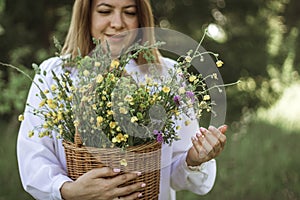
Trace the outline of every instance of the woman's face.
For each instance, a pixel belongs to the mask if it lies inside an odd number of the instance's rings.
[[[122,48],[127,48],[134,40],[137,34],[130,32],[125,32],[135,29],[139,27],[139,24],[137,14],[137,9],[135,0],[92,0],[91,17],[91,33],[93,38],[99,39],[103,42],[107,41],[109,45],[111,52],[113,56],[117,56]]]

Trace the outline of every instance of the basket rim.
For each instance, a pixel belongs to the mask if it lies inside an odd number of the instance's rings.
[[[140,144],[135,146],[130,146],[124,149],[117,147],[93,147],[89,146],[81,145],[80,146],[76,145],[76,143],[69,141],[63,139],[62,142],[64,147],[69,147],[77,149],[90,149],[88,150],[96,149],[100,150],[104,149],[119,150],[123,150],[127,152],[133,152],[137,151],[141,149],[150,148],[155,148],[159,149],[162,147],[162,143],[158,142],[159,141],[154,141],[148,142],[144,144]]]

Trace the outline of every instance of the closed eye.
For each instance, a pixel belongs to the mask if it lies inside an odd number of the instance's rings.
[[[132,12],[126,11],[125,14],[133,16],[137,15],[136,14],[136,12]]]
[[[103,14],[110,14],[112,12],[109,10],[101,10],[99,11],[98,12],[98,13]]]

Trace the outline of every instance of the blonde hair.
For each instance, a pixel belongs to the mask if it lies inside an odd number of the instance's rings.
[[[62,49],[62,54],[65,55],[70,54],[72,58],[77,57],[80,50],[81,55],[84,56],[88,55],[94,48],[94,44],[92,40],[91,31],[91,9],[92,0],[75,0],[73,7],[72,16],[70,25],[66,39],[64,45]],[[154,19],[152,10],[150,0],[135,0],[137,7],[137,12],[139,23],[139,28],[148,27],[154,27]],[[148,41],[153,44],[155,42],[154,33],[153,31],[147,31],[142,33],[141,39],[141,43]],[[137,64],[146,64],[147,62],[141,53],[136,60]],[[155,59],[155,62],[159,62],[159,53],[157,49],[153,49],[152,53]]]

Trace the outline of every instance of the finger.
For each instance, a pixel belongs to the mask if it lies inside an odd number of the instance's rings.
[[[199,151],[202,147],[200,141],[200,137],[203,137],[198,135],[200,134],[198,132],[195,138],[194,136],[190,139],[192,139],[193,147],[196,151],[198,154],[199,152]]]
[[[121,187],[116,188],[113,192],[114,192],[114,196],[123,197],[120,199],[135,199],[139,197],[142,197],[142,193],[139,191],[147,186],[146,185],[145,183],[138,182],[140,183],[135,183],[127,186]]]
[[[143,194],[138,192],[131,194],[127,196],[114,198],[113,200],[130,200],[137,199],[143,197]]]
[[[141,176],[141,172],[134,172],[132,173],[127,173],[121,174],[117,176],[112,178],[113,179],[110,179],[111,184],[116,187],[121,185],[129,181],[136,179],[137,177]]]
[[[209,126],[208,130],[214,135],[217,137],[220,142],[222,147],[225,145],[226,141],[226,135],[222,133],[222,132],[219,127],[218,129],[213,126]],[[221,125],[221,129],[225,128],[222,126]],[[225,125],[226,128],[227,126]]]
[[[216,135],[214,134],[210,131],[204,128],[202,128],[200,129],[202,133],[205,137],[205,138],[208,142],[213,148],[215,150],[221,146],[220,143],[220,142]]]
[[[223,134],[225,134],[228,128],[228,126],[227,125],[223,125],[218,128],[221,132]]]
[[[213,147],[208,140],[208,130],[204,128],[201,127],[200,129],[201,133],[205,136],[200,139],[202,146],[205,150],[208,153],[206,154],[210,154],[213,150]]]
[[[220,128],[218,128],[218,129],[213,126],[211,126],[207,129],[211,132],[211,134],[215,135],[216,138],[218,138],[219,142],[218,146],[215,146],[214,149],[215,156],[219,155],[222,151],[224,148],[226,141],[226,135],[223,134],[220,130]],[[227,128],[226,124],[225,127]],[[222,125],[221,127],[223,127]]]
[[[120,169],[114,169],[107,167],[103,167],[99,168],[95,168],[86,173],[86,176],[92,179],[100,178],[111,177],[115,176],[120,173]]]
[[[199,159],[204,160],[206,158],[207,154],[206,150],[203,147],[201,141],[203,140],[204,136],[204,135],[198,133],[195,135],[197,136],[192,138],[193,148],[195,148],[196,152],[197,150],[198,157]]]

